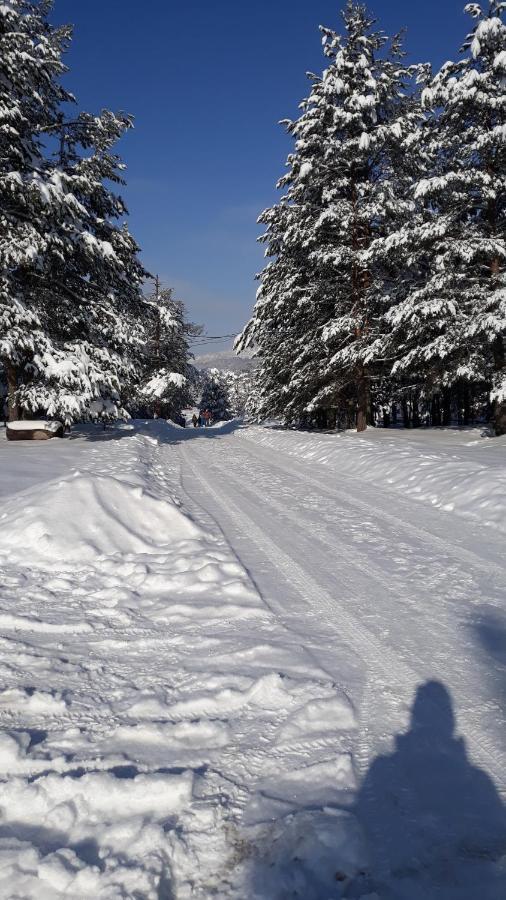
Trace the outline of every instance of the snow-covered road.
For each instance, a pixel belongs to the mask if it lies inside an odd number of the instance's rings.
[[[285,433],[230,424],[222,428],[186,430],[151,423],[107,433],[84,432],[71,440],[39,448],[1,446],[0,497],[1,630],[0,755],[4,782],[0,788],[0,897],[229,898],[236,900],[329,900],[342,897],[414,900],[502,900],[506,893],[506,631],[504,534],[493,524],[449,512],[351,470],[346,461],[307,460]]]
[[[239,429],[233,434],[181,444],[185,492],[215,518],[266,602],[330,677],[346,692],[358,714],[358,726],[352,752],[359,781],[365,784],[379,754],[390,753],[395,735],[407,731],[415,697],[426,685],[425,701],[428,730],[416,761],[421,784],[449,752],[454,714],[458,731],[465,739],[470,759],[493,778],[500,798],[506,799],[506,744],[504,651],[505,632],[505,559],[503,534],[406,499],[349,475],[345,479],[319,463],[298,461],[255,440],[255,432]],[[368,799],[366,827],[375,843],[376,871],[384,869],[387,794],[394,789],[396,806],[401,793],[391,784],[375,785],[376,796]],[[414,807],[406,812],[403,828],[420,828],[420,817],[432,811]],[[451,778],[444,817],[458,816],[458,790],[451,800]],[[493,815],[486,807],[477,814]],[[398,765],[413,765],[399,757]]]
[[[374,694],[374,706],[393,693],[393,706],[387,719],[395,726],[395,709],[404,715],[415,686],[427,679],[441,679],[451,692],[474,759],[486,765],[506,793],[506,724],[500,668],[478,651],[480,633],[504,616],[505,575],[504,536],[408,501],[399,507],[399,498],[348,477],[344,485],[321,466],[298,462],[261,445],[241,433],[214,440],[181,443],[185,490],[214,516],[239,557],[253,575],[264,598],[285,623],[305,636],[313,619],[331,633],[335,656],[330,675],[338,680],[345,648],[359,656],[363,692]],[[379,747],[373,742],[368,753],[375,754]],[[376,727],[385,728],[382,716]],[[294,599],[300,600],[296,615]]]

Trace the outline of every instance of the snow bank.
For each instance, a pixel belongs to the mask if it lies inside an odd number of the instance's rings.
[[[241,436],[274,450],[330,467],[339,475],[339,486],[346,487],[347,478],[351,487],[358,482],[372,482],[383,488],[393,489],[447,511],[473,519],[506,532],[506,438],[489,438],[476,429],[431,429],[414,431],[369,429],[363,434],[352,432],[329,434],[308,433],[251,426]]]
[[[193,781],[191,773],[179,775],[140,775],[131,779],[120,779],[110,774],[95,773],[79,777],[48,775],[30,783],[17,779],[3,785],[1,802],[2,820],[10,822],[9,836],[0,838],[0,897],[22,897],[26,900],[91,897],[106,900],[123,897],[157,897],[160,883],[168,869],[163,826],[167,819],[178,814],[190,801]]]
[[[350,806],[356,783],[348,747],[357,727],[354,707],[308,647],[271,612],[213,519],[187,493],[184,512],[173,495],[182,489],[178,444],[190,439],[191,433],[160,421],[101,431],[88,426],[47,454],[6,451],[0,470],[0,683],[0,896],[32,900],[100,900],[222,897],[226,900],[341,897],[341,887],[365,864],[360,832]],[[219,422],[214,433],[218,439],[235,426]]]
[[[105,554],[124,553],[153,553],[177,542],[199,537],[202,532],[169,500],[160,500],[149,494],[141,485],[129,484],[110,476],[83,474],[76,472],[74,476],[34,487],[5,501],[0,518],[0,554],[8,555],[11,561],[24,562],[28,556],[31,562],[43,565],[55,563],[64,564],[89,563]]]

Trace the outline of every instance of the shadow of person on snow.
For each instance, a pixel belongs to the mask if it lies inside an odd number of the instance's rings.
[[[251,851],[245,856],[246,880],[244,895],[253,900],[367,900],[503,900],[506,896],[506,810],[490,776],[469,761],[464,739],[455,733],[455,719],[450,694],[442,683],[432,680],[417,687],[408,730],[395,736],[393,753],[374,759],[354,800],[329,789],[327,802],[322,806],[322,784],[311,787],[310,779],[315,767],[309,763],[303,793],[294,795],[292,808],[274,817],[247,837]]]
[[[492,780],[485,772],[470,762],[463,737],[455,735],[455,720],[451,697],[444,685],[436,681],[429,681],[418,688],[412,710],[409,730],[395,738],[395,749],[390,755],[378,757],[372,764],[364,780],[357,799],[356,812],[368,839],[370,887],[383,898],[398,898],[404,900],[454,900],[470,897],[486,900],[502,900],[506,895],[506,811]],[[345,897],[361,896],[357,885]]]

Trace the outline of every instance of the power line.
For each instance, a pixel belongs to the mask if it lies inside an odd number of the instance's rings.
[[[204,335],[200,336],[196,336],[195,339],[189,341],[191,346],[201,346],[218,343],[222,341],[231,339],[236,337],[236,334],[227,334],[229,335],[216,336]]]

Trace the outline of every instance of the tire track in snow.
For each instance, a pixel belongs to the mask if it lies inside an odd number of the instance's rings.
[[[367,601],[371,598],[370,586],[371,580],[377,583],[380,593],[396,596],[406,606],[406,587],[396,587],[390,582],[385,584],[385,572],[371,560],[365,552],[358,549],[353,551],[345,547],[342,543],[336,544],[336,539],[332,540],[313,530],[310,536],[310,540],[335,553],[338,548],[339,558],[349,565],[354,577],[347,574],[346,568],[340,568],[339,573],[340,584],[347,587],[353,595]],[[268,502],[269,508],[276,511],[300,530],[301,520],[299,516],[270,495]],[[434,677],[433,670],[427,672],[427,656],[421,658],[415,647],[409,646],[410,659],[415,657],[420,667],[419,675],[426,678]],[[230,467],[227,471],[227,480],[235,484],[243,494],[248,493],[254,497],[254,492],[231,474]],[[310,553],[319,555],[318,571],[328,567],[328,554],[312,547]],[[470,681],[465,681],[465,674],[460,667],[455,674],[459,679],[460,684],[467,683],[467,691],[475,685]],[[450,625],[449,614],[444,608],[444,604],[438,606],[438,617],[445,616],[447,629]],[[386,641],[380,639],[382,644],[393,649]],[[379,639],[373,630],[368,628],[369,633]],[[359,588],[359,582],[365,582],[365,587]],[[308,521],[306,525],[311,528],[312,523]],[[316,558],[312,555],[313,563]]]
[[[332,485],[324,482],[302,468],[302,464],[298,458],[282,450],[278,452],[241,434],[233,434],[236,438],[254,448],[251,452],[253,458],[260,459],[264,456],[266,463],[291,476],[297,473],[304,482],[324,491],[326,496],[355,507],[375,516],[383,523],[388,522],[401,531],[407,531],[426,544],[430,544],[446,555],[455,557],[461,562],[471,565],[488,576],[493,572],[502,579],[506,579],[506,568],[492,561],[485,560],[479,554],[456,545],[401,517],[360,499],[353,494],[336,488]],[[289,456],[290,464],[280,462],[280,456]],[[377,489],[377,485],[371,484],[372,489]],[[329,474],[335,471],[329,466]],[[464,519],[467,524],[473,524]]]
[[[290,586],[312,610],[318,609],[328,616],[328,627],[337,632],[337,636],[350,646],[364,662],[366,673],[372,669],[371,660],[380,670],[383,666],[381,655],[362,632],[348,623],[348,616],[345,612],[337,630],[334,625],[336,605],[329,595],[318,586],[291,557],[286,554],[273,542],[267,536],[243,510],[238,508],[231,498],[227,494],[227,504],[223,503],[222,497],[202,474],[202,465],[197,469],[191,462],[185,449],[181,449],[181,455],[194,480],[201,483],[207,493],[231,521],[238,532],[243,532],[247,540],[253,541],[277,570],[281,570]],[[373,689],[374,679],[367,677],[363,696],[357,710],[358,726],[358,737],[354,750],[354,762],[360,780],[364,777],[377,751],[377,747],[370,737],[370,723],[377,717],[378,709],[385,700],[379,696],[373,700]],[[406,667],[404,672],[405,684],[412,683],[414,689],[418,677]],[[282,605],[280,603],[275,612],[282,620],[286,622]],[[388,683],[390,676],[385,668],[385,675]],[[287,627],[293,632],[293,627],[287,623]]]
[[[420,675],[403,661],[390,647],[381,641],[353,616],[313,578],[303,568],[292,555],[285,552],[245,511],[244,506],[239,509],[227,488],[221,484],[219,493],[202,472],[209,466],[209,452],[204,460],[193,447],[192,455],[199,463],[198,469],[194,466],[185,447],[181,447],[180,452],[195,481],[200,482],[210,497],[232,522],[237,532],[244,533],[247,539],[254,542],[275,568],[282,571],[286,580],[313,611],[317,610],[326,618],[328,627],[353,649],[363,661],[369,675],[359,713],[359,742],[354,754],[359,772],[363,775],[378,749],[371,723],[379,721],[378,710],[385,705],[386,697],[377,684],[379,675],[387,686],[394,683],[397,697],[406,697],[406,706],[420,681]],[[484,735],[476,733],[476,727],[459,711],[459,723],[464,724],[467,741],[472,745],[472,754],[477,762],[482,765],[501,787],[504,774],[504,761]],[[244,493],[244,485],[231,476],[230,470],[213,463],[227,485],[234,481]],[[339,620],[336,629],[336,614]]]
[[[366,566],[365,570],[384,592],[385,590],[384,572],[373,564],[363,552],[359,551],[355,554],[339,544],[339,556],[347,559],[356,573],[357,569],[357,557],[361,558]],[[452,676],[457,685],[459,704],[466,709],[473,709],[476,705],[473,681],[466,678],[467,670],[461,666]],[[503,772],[505,768],[504,763],[496,753],[493,740],[487,737],[482,731],[479,743],[486,751],[488,755],[496,760],[496,771]],[[270,496],[269,506],[288,519],[300,530],[300,520],[298,516]],[[410,647],[410,656],[416,658],[419,666],[418,678],[431,678],[436,677],[432,668],[428,672],[426,660]],[[236,485],[242,494],[248,493],[256,499],[254,492],[232,474],[229,467],[227,471],[227,480]],[[465,724],[466,736],[476,734],[478,728],[469,719],[463,711],[459,708],[459,719],[461,724]],[[335,552],[336,545],[318,534],[312,534],[311,538]],[[352,617],[360,628],[365,627],[374,640],[380,640],[382,646],[391,646],[380,639],[369,629],[361,624],[356,617]],[[320,553],[319,571],[328,567],[328,556]],[[350,592],[357,596],[356,575],[353,580],[348,578]],[[405,594],[399,590],[392,590],[400,599],[405,603]],[[315,561],[315,548],[310,548],[313,564]],[[362,592],[362,597],[369,598],[370,592]],[[447,669],[444,674],[446,679],[450,673]],[[456,690],[455,682],[451,689]],[[343,581],[342,571],[339,578]],[[476,757],[480,751],[475,751]],[[403,663],[396,654],[396,658]]]

